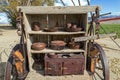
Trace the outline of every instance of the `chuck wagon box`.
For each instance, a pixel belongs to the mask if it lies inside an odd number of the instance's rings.
[[[62,79],[64,75],[70,77],[70,75],[74,75],[75,76],[70,79],[74,80],[74,77],[78,77],[78,79],[85,80],[95,79],[100,80],[109,80],[109,70],[107,60],[104,52],[100,45],[94,42],[94,41],[97,37],[95,33],[90,33],[89,35],[88,16],[88,12],[96,12],[96,10],[101,9],[97,6],[80,6],[62,7],[46,6],[48,7],[38,6],[19,6],[18,9],[19,12],[19,16],[17,20],[18,27],[21,31],[21,39],[20,44],[16,45],[13,49],[7,63],[5,76],[5,80],[19,79],[24,80],[24,79],[29,80],[34,80],[32,79],[41,80],[48,80],[48,78],[53,79],[51,80]],[[90,32],[95,32],[95,27],[94,29]],[[103,35],[104,38],[107,35]]]

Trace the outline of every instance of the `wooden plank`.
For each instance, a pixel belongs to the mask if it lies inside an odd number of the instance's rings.
[[[98,36],[96,35],[92,35],[94,36],[89,36],[81,37],[77,37],[73,38],[75,42],[86,41],[87,40],[91,40],[98,39]],[[113,33],[109,34],[101,34],[100,33],[99,38],[104,38],[114,36],[116,36],[116,33]]]
[[[20,7],[22,11],[23,12],[27,14],[77,14],[90,12],[94,12],[97,7],[99,7],[101,9],[99,6],[65,6],[67,7],[60,6],[62,7],[58,6],[60,7],[56,6],[48,6],[50,7],[46,6],[48,7],[42,6],[18,6],[17,9],[18,11]]]
[[[33,71],[32,66],[34,61],[31,54],[30,49],[31,51],[31,43],[30,39],[27,39],[27,52],[28,56],[29,68],[30,71]]]
[[[92,80],[91,76],[90,76],[86,70],[84,71],[84,75],[70,75],[56,76],[45,76],[41,73],[45,73],[43,72],[38,72],[32,71],[34,72],[29,72],[25,80],[35,80],[33,79],[40,80]]]
[[[80,49],[69,49],[57,50],[47,49],[46,47],[46,49],[38,51],[34,50],[31,50],[31,53],[53,53],[51,52],[58,53],[66,53],[79,52],[86,52],[84,50]]]
[[[47,19],[47,15],[45,14],[33,14],[31,15],[26,15],[29,23],[31,25],[29,27],[31,28],[32,27],[32,23],[35,22],[39,22],[41,27],[42,28],[47,27],[46,21],[47,21],[46,17]]]
[[[85,43],[84,47],[86,52],[84,53],[85,57],[85,63],[87,63],[87,59],[88,51],[87,53],[88,47],[88,41],[85,41]],[[85,26],[86,24],[85,31],[86,31],[85,36],[87,36],[88,28],[89,27],[88,22],[88,14],[84,17],[85,21]],[[87,66],[86,68],[87,64],[85,64],[84,68],[85,67],[86,70]]]
[[[50,14],[52,15],[48,15],[48,27],[53,27],[51,28],[55,27],[64,27],[65,23],[64,25],[64,15],[62,14]],[[57,25],[58,26],[56,26],[56,25]]]
[[[51,35],[66,35],[79,34],[84,34],[85,32],[86,31],[73,32],[64,32],[60,31],[54,32],[49,32],[37,31],[30,31],[27,33],[32,34],[38,34]]]
[[[28,19],[26,15],[24,14],[23,13],[24,21],[25,22],[23,22],[25,26],[25,31],[27,32],[31,31],[31,28],[28,26],[30,26],[30,22],[29,24]],[[27,35],[26,34],[26,36],[27,36]]]

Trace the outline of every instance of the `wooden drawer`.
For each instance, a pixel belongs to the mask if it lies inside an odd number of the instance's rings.
[[[54,75],[59,75],[74,74],[84,74],[84,69],[85,59],[83,55],[80,55],[76,57],[72,57],[72,56],[68,58],[49,58],[46,54],[45,56],[45,75],[49,75],[47,74]]]
[[[51,75],[62,75],[61,66],[62,68],[62,62],[59,61],[54,59],[47,59],[49,60],[45,60],[45,75],[48,75],[46,74]]]
[[[63,66],[63,74],[83,74],[84,72],[84,60],[80,59],[66,59],[65,61],[64,59]]]

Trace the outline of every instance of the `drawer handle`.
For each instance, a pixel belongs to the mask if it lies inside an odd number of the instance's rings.
[[[65,70],[69,68],[66,67],[61,67],[61,70]]]
[[[52,68],[47,68],[48,70],[52,70]]]

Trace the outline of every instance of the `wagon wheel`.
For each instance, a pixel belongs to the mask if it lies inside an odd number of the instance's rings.
[[[11,54],[12,54],[19,48],[19,44],[15,46],[11,52],[10,55],[6,64],[5,73],[4,80],[20,80],[16,77],[18,77],[16,68],[14,64],[14,59],[12,55]]]
[[[16,68],[13,64],[13,58],[14,57],[10,56],[6,65],[6,70],[4,80],[20,80],[16,77],[18,77]]]
[[[94,57],[98,60],[95,62],[95,68],[93,73],[91,73],[92,79],[95,80],[109,80],[109,69],[108,62],[107,58],[103,49],[99,44],[95,43],[96,44],[92,44],[98,49],[98,53],[97,57]]]

